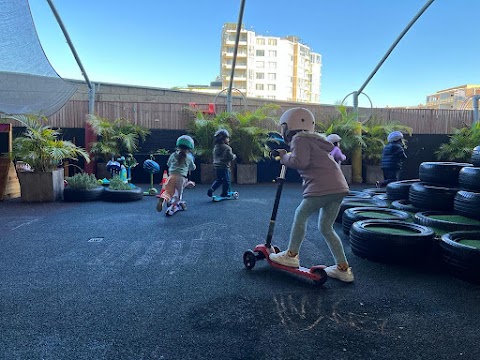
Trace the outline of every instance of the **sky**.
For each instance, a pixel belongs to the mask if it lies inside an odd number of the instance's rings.
[[[222,25],[227,22],[238,23],[241,0],[141,0],[137,1],[117,0],[52,0],[67,30],[90,81],[163,88],[184,87],[188,84],[210,84],[220,73],[220,46]],[[243,18],[244,28],[255,31],[259,35],[283,36],[296,35],[315,52],[322,54],[321,104],[352,104],[351,93],[360,89],[387,51],[407,25],[427,2],[426,0],[306,0],[299,2],[280,0],[246,0]],[[440,90],[465,84],[480,84],[479,71],[480,50],[477,32],[480,0],[435,0],[406,34],[363,90],[366,96],[360,95],[359,106],[370,107],[369,98],[373,107],[400,106],[413,106],[424,104],[427,96]],[[29,0],[31,11],[43,49],[55,70],[62,78],[84,80],[81,72],[46,0]]]

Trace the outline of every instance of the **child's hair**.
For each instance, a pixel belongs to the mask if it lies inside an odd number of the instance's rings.
[[[186,160],[187,152],[191,150],[186,146],[182,145],[179,145],[178,148],[180,150],[176,155],[177,160],[179,163],[180,164],[185,164]]]

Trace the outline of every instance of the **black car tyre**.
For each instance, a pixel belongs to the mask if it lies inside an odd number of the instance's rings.
[[[415,183],[410,186],[408,199],[413,206],[420,208],[431,210],[452,211],[454,204],[454,199],[456,194],[459,189],[440,186],[422,183]]]
[[[422,162],[419,167],[419,177],[421,181],[436,185],[454,187],[458,185],[458,179],[460,170],[464,167],[473,166],[473,165],[469,163],[447,162]]]
[[[63,196],[65,201],[70,202],[80,202],[100,200],[104,192],[104,186],[99,186],[92,189],[76,189],[68,186],[64,188]]]
[[[356,255],[360,257],[376,261],[388,263],[414,263],[421,262],[428,258],[428,254],[432,246],[435,235],[432,229],[418,224],[397,220],[381,220],[371,219],[358,221],[353,223],[350,230],[350,241],[352,252]]]
[[[448,270],[455,276],[463,280],[480,285],[480,231],[459,231],[444,234],[441,238],[440,243],[440,256],[442,260],[447,266]]]
[[[388,200],[391,201],[406,199],[408,199],[409,192],[410,186],[414,183],[420,182],[420,179],[412,179],[410,180],[405,180],[393,182],[387,184],[386,189],[386,195]]]
[[[454,200],[454,211],[457,213],[469,218],[480,220],[480,193],[473,192],[462,190],[456,193]]]
[[[414,217],[414,222],[421,225],[448,231],[473,230],[480,230],[480,221],[468,218],[460,215],[438,211],[425,211],[416,213]]]
[[[347,235],[349,235],[352,224],[357,221],[369,219],[396,220],[408,220],[412,217],[407,212],[399,210],[387,208],[369,207],[353,207],[345,210],[343,214],[342,221],[342,226],[343,232]]]
[[[113,190],[107,187],[105,187],[103,199],[106,201],[115,202],[124,202],[135,201],[143,199],[143,192],[141,188],[137,187],[133,188],[130,190]]]

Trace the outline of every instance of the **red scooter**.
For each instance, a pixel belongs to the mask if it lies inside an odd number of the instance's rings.
[[[282,164],[280,174],[281,175],[275,179],[278,184],[273,210],[270,221],[267,237],[265,244],[259,244],[252,250],[245,251],[243,255],[243,261],[246,268],[250,270],[254,268],[256,261],[266,259],[269,265],[273,268],[296,274],[300,276],[311,280],[320,285],[324,284],[328,278],[324,269],[327,266],[321,265],[313,266],[309,268],[303,267],[301,266],[297,268],[285,266],[274,262],[269,259],[269,254],[281,252],[279,248],[272,245],[272,240],[275,223],[281,195],[284,183],[285,182],[286,166]]]

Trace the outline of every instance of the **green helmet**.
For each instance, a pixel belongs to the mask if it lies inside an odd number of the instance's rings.
[[[183,146],[191,150],[195,149],[194,148],[194,141],[190,136],[186,135],[182,135],[177,139],[176,144],[177,147],[182,146]]]

